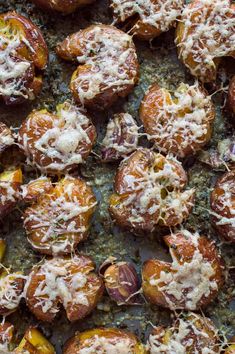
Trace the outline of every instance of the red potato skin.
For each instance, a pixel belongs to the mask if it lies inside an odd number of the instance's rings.
[[[79,8],[92,3],[96,0],[55,0],[57,1],[49,0],[32,0],[33,3],[38,6],[44,10],[49,10],[56,11],[60,12],[64,14],[69,14],[75,11]]]
[[[133,42],[131,42],[130,46],[133,50],[127,58],[124,65],[128,67],[128,79],[133,80],[133,84],[129,83],[122,85],[122,90],[118,91],[113,84],[109,87],[103,82],[100,86],[100,92],[95,94],[91,99],[85,98],[83,103],[81,100],[78,91],[79,85],[78,80],[86,77],[85,81],[82,83],[81,88],[86,92],[89,86],[89,81],[88,77],[93,75],[91,64],[86,64],[86,59],[82,64],[78,66],[77,70],[73,73],[70,85],[70,88],[73,95],[78,104],[84,104],[87,108],[94,109],[104,109],[110,107],[118,98],[127,96],[133,89],[138,80],[138,76],[139,64],[136,55],[134,55],[135,51],[135,47]],[[69,61],[76,61],[78,56],[86,55],[86,44],[95,39],[94,29],[98,28],[103,33],[109,34],[111,36],[123,36],[125,33],[113,26],[105,25],[92,25],[87,28],[71,35],[67,37],[64,41],[57,45],[56,52],[63,59]]]
[[[218,233],[218,236],[224,241],[235,243],[235,230],[234,223],[229,223],[222,225],[218,225],[219,220],[220,217],[233,218],[235,217],[231,212],[231,209],[227,206],[223,207],[223,201],[222,199],[225,195],[223,188],[225,184],[229,183],[231,195],[231,207],[234,208],[235,202],[235,170],[225,173],[222,177],[218,179],[213,190],[211,194],[211,208],[214,213],[218,215],[218,217],[212,214],[211,220],[212,220],[214,226]]]
[[[209,296],[202,296],[200,300],[197,304],[197,310],[201,307],[206,307],[217,295],[219,290],[224,283],[225,278],[224,273],[224,263],[219,254],[214,243],[210,241],[205,236],[200,236],[198,243],[198,248],[203,257],[203,259],[211,264],[215,273],[210,279],[210,281],[215,281],[219,289],[211,289]],[[171,263],[160,261],[156,259],[150,259],[145,262],[143,267],[142,274],[143,282],[142,286],[145,297],[151,303],[167,308],[169,307],[166,296],[163,291],[156,286],[152,286],[149,281],[153,276],[158,280],[160,277],[161,271],[167,272],[172,272]],[[181,265],[191,260],[195,251],[195,247],[191,241],[185,238],[184,234],[178,233],[179,234],[165,236],[164,239],[165,244],[171,249],[174,255],[178,260]],[[178,303],[174,296],[168,296],[172,302],[175,302],[176,308],[187,309],[186,301],[182,301]],[[189,290],[185,289],[185,295]]]

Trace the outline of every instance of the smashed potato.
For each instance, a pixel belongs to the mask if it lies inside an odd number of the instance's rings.
[[[3,171],[5,172],[0,173],[0,215],[1,219],[3,217],[11,211],[15,206],[19,198],[19,193],[22,182],[23,181],[22,172],[20,168],[13,170],[11,169]]]
[[[192,75],[198,78],[203,82],[210,82],[216,80],[218,66],[222,58],[226,56],[230,56],[235,58],[235,40],[234,36],[235,16],[235,5],[229,0],[193,0],[183,9],[181,20],[178,24],[176,34],[176,44],[178,48],[179,57],[190,71]]]
[[[186,230],[179,231],[181,232],[164,237],[164,241],[169,248],[170,254],[172,258],[172,263],[162,261],[155,259],[147,260],[144,264],[142,272],[142,277],[143,281],[142,286],[145,297],[149,302],[174,310],[178,309],[197,310],[208,305],[216,296],[224,281],[224,267],[223,262],[214,243],[203,236],[200,237],[197,233],[193,234]]]
[[[208,353],[220,353],[219,346],[219,339],[218,330],[214,326],[210,319],[206,318],[194,313],[190,313],[183,314],[178,318],[175,321],[171,327],[165,328],[162,326],[155,327],[152,334],[150,335],[147,346],[150,354],[171,354],[176,353],[199,354],[203,354],[205,347]]]
[[[154,231],[157,225],[168,226],[175,226],[182,223],[188,216],[193,206],[194,200],[194,189],[183,191],[187,182],[187,176],[181,164],[173,158],[163,156],[145,148],[139,149],[121,163],[116,175],[114,189],[115,193],[111,195],[110,200],[109,209],[112,217],[118,225],[137,231]]]
[[[79,178],[75,178],[67,176],[52,186],[49,191],[41,194],[34,203],[25,210],[24,215],[24,226],[30,243],[34,250],[38,251],[45,254],[64,254],[69,253],[74,250],[79,243],[87,237],[91,219],[96,205],[96,199],[90,187],[84,181]]]
[[[144,97],[140,107],[140,118],[142,121],[149,140],[153,141],[156,148],[163,153],[170,153],[180,158],[184,158],[186,156],[194,153],[201,149],[210,139],[212,130],[212,126],[215,116],[215,110],[210,96],[208,96],[206,91],[197,84],[190,86],[182,83],[174,93],[174,97],[167,89],[160,88],[156,83],[149,88]]]
[[[168,31],[171,27],[175,26],[177,18],[180,16],[182,9],[183,11],[184,0],[115,0],[111,0],[111,8],[113,9],[114,17],[115,22],[124,22],[128,21],[131,27],[130,32],[132,34],[143,40],[150,40],[164,32]]]
[[[45,110],[37,111],[33,111],[23,123],[19,131],[18,138],[18,142],[27,157],[27,162],[32,165],[36,165],[42,172],[47,172],[61,174],[73,169],[83,162],[88,157],[96,138],[96,131],[94,126],[91,122],[86,113],[69,102],[65,102],[57,106],[56,113],[52,114]]]
[[[138,77],[138,64],[136,50],[131,37],[115,27],[108,25],[92,25],[87,28],[69,36],[61,43],[57,47],[57,54],[62,58],[69,61],[76,61],[80,64],[77,69],[72,75],[70,87],[74,98],[78,103],[93,109],[105,109],[115,102],[120,97],[125,97],[130,93],[137,81]]]
[[[113,353],[132,354],[146,354],[144,347],[137,339],[133,334],[114,328],[97,328],[77,334],[67,342],[64,349],[63,354],[81,354],[89,352],[92,353],[109,354]]]
[[[40,31],[30,20],[14,12],[10,12],[0,15],[0,52],[1,58],[0,69],[1,73],[0,80],[0,98],[1,96],[7,105],[25,102],[25,100],[31,100],[35,98],[41,90],[42,82],[42,78],[40,73],[46,66],[48,58],[48,50],[46,44]]]
[[[80,255],[80,256],[75,255],[74,257],[53,258],[44,262],[34,266],[26,285],[26,303],[32,313],[40,320],[50,322],[55,318],[60,309],[61,304],[66,311],[67,317],[70,321],[75,321],[86,317],[96,306],[102,295],[104,287],[102,280],[94,272],[95,266],[93,262],[89,257]]]

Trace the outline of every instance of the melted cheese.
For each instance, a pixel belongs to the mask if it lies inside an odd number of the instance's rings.
[[[172,26],[181,13],[183,8],[184,0],[159,0],[155,1],[151,0],[112,0],[111,5],[113,9],[114,15],[117,19],[123,22],[128,18],[132,16],[138,14],[139,18],[142,23],[154,27],[161,32],[165,32],[169,30]],[[138,23],[137,28],[138,30]]]
[[[92,339],[90,338],[86,340],[82,343],[82,348],[78,350],[80,354],[133,354],[136,352],[133,344],[130,339],[126,338],[108,338],[101,336],[95,335]]]
[[[131,58],[137,62],[137,57],[134,45],[131,37],[127,34],[112,30],[111,32],[96,25],[90,32],[89,40],[85,38],[82,41],[82,45],[84,50],[83,55],[77,57],[77,61],[81,64],[86,64],[86,67],[90,69],[80,73],[79,75],[73,79],[81,103],[84,104],[85,100],[90,101],[108,89],[116,93],[122,92],[127,86],[135,84],[137,76],[137,65],[133,68],[131,70],[128,63]]]
[[[27,72],[31,65],[29,61],[18,58],[17,51],[23,39],[22,35],[16,29],[9,25],[5,25],[3,21],[0,24],[0,89],[0,95],[5,96],[21,96],[25,98],[29,98],[32,94],[25,86],[24,78]],[[27,48],[30,50],[30,47]]]
[[[210,133],[212,121],[214,117],[213,110],[213,105],[210,97],[205,94],[196,83],[194,86],[192,86],[181,84],[174,94],[175,94],[175,99],[169,103],[168,91],[164,89],[159,89],[159,98],[164,100],[156,108],[154,117],[152,117],[152,124],[150,128],[146,127],[147,133],[149,130],[148,139],[153,140],[158,149],[166,153],[172,153],[182,158],[190,151],[194,152],[207,143]],[[154,103],[157,104],[157,98]]]
[[[89,296],[99,289],[99,285],[95,285],[91,283],[88,283],[87,273],[92,269],[86,270],[88,269],[82,270],[82,263],[79,258],[79,257],[75,256],[71,259],[67,259],[55,258],[42,264],[36,272],[36,275],[42,279],[38,284],[33,295],[37,302],[36,307],[40,307],[44,313],[50,312],[51,313],[56,314],[59,310],[56,303],[61,302],[66,309],[70,305],[78,305],[89,306]],[[29,277],[26,287],[26,290],[31,282],[32,276],[34,276],[34,271]]]
[[[214,59],[230,55],[235,49],[235,36],[234,32],[235,22],[235,11],[231,7],[231,2],[228,0],[199,0],[194,7],[186,6],[182,14],[182,20],[183,24],[182,28],[183,32],[181,43],[177,37],[176,42],[179,48],[179,54],[185,64],[194,76],[198,76],[202,79],[205,79],[209,72],[212,72],[213,76],[215,76],[216,70]],[[191,56],[194,62],[195,67],[190,64],[191,60]]]
[[[199,235],[197,234],[192,235],[187,231],[187,237],[190,237],[194,245],[195,249],[192,259],[181,264],[175,255],[173,250],[170,247],[170,253],[173,260],[170,272],[161,271],[159,278],[152,277],[150,280],[150,285],[157,286],[158,290],[163,293],[166,301],[171,309],[182,308],[186,308],[192,310],[196,310],[200,301],[204,297],[208,297],[211,293],[211,291],[219,289],[216,281],[211,279],[215,274],[215,270],[212,262],[208,262],[198,248],[198,241]]]

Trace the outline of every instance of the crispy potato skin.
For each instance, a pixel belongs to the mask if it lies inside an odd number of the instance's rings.
[[[69,154],[60,149],[60,147],[56,145],[60,137],[67,131],[70,136],[70,141],[72,140],[71,133],[78,131],[73,128],[72,124],[69,126],[65,119],[60,116],[59,112],[52,114],[45,110],[33,111],[22,124],[18,136],[18,141],[22,149],[32,165],[36,165],[40,171],[55,174],[63,174],[77,167],[78,163],[74,163],[66,164],[66,162],[71,156],[79,153],[81,156],[81,162],[87,158],[91,151],[96,139],[96,129],[87,116],[88,121],[85,123],[80,125],[80,129],[82,129],[86,135],[89,142],[84,138],[77,142],[77,146],[75,150]],[[43,152],[37,144],[38,144],[41,138],[42,140],[51,130],[53,133],[53,129],[60,129],[60,133],[57,137],[52,136],[48,141],[48,147],[46,152]],[[65,103],[61,105],[65,110],[67,106],[69,116],[69,105]],[[48,152],[50,148],[55,153],[50,156]],[[56,152],[60,156],[55,156]]]
[[[11,59],[17,62],[22,61],[30,63],[29,68],[25,72],[23,77],[17,79],[22,81],[26,83],[24,83],[28,98],[12,94],[13,95],[3,95],[3,99],[7,105],[21,103],[27,99],[32,99],[30,98],[33,94],[33,98],[40,92],[42,84],[42,80],[41,75],[36,73],[37,70],[41,70],[45,69],[48,59],[48,49],[41,32],[30,20],[22,16],[15,12],[8,12],[0,15],[0,23],[3,28],[8,26],[17,33],[17,36],[22,36],[28,43],[21,41],[16,50],[16,55]],[[4,35],[9,37],[9,33],[5,32]]]
[[[149,192],[160,182],[160,191],[159,200],[154,196],[149,199],[148,210],[142,211],[140,201],[144,193],[146,193],[146,185],[141,184],[150,181],[149,173],[160,173],[164,169],[166,165],[172,170],[174,180],[173,185],[169,184],[168,189],[171,190],[177,185],[176,191],[172,198],[177,198],[181,195],[181,191],[185,186],[187,182],[187,177],[185,172],[180,163],[175,160],[167,160],[163,155],[155,153],[147,149],[138,149],[127,159],[121,163],[115,177],[114,188],[115,193],[111,195],[110,200],[109,210],[112,217],[117,224],[123,227],[134,230],[136,232],[148,231],[150,232],[154,230],[157,224],[164,226],[176,225],[181,223],[181,217],[186,218],[193,207],[194,195],[194,191],[191,191],[185,203],[188,209],[183,211],[180,217],[174,209],[170,206],[164,216],[159,207],[156,207],[156,211],[152,214],[147,211],[154,205],[158,206],[161,199],[165,199],[165,188],[164,183],[168,183],[168,177],[160,177],[154,182],[152,187],[148,186]],[[142,218],[141,221],[132,221],[131,217],[133,208],[135,208],[139,216]],[[133,201],[125,207],[125,203],[128,199],[133,197]]]
[[[79,288],[78,292],[82,291],[86,294],[88,302],[88,306],[71,302],[71,301],[66,304],[63,304],[64,299],[62,295],[58,295],[53,302],[51,307],[48,311],[44,312],[42,307],[40,304],[40,299],[35,295],[35,291],[40,285],[43,280],[45,280],[45,276],[42,272],[41,264],[34,266],[34,267],[30,275],[26,293],[26,303],[32,313],[40,320],[48,322],[52,322],[55,317],[60,305],[63,305],[66,310],[67,317],[71,322],[79,320],[85,317],[95,308],[103,293],[104,289],[104,285],[102,279],[97,276],[94,271],[95,265],[89,257],[81,255],[74,257],[72,262],[70,257],[65,257],[56,259],[46,260],[47,264],[51,265],[62,266],[60,267],[66,266],[67,274],[63,279],[62,275],[63,280],[69,287],[69,283],[74,275],[78,273],[83,273],[87,278],[86,284],[81,288]],[[45,295],[44,298],[48,298],[48,295]]]
[[[61,180],[47,193],[43,193],[34,204],[26,209],[24,215],[24,226],[31,246],[37,251],[41,253],[50,255],[55,254],[64,254],[69,253],[74,250],[80,241],[84,240],[87,236],[91,218],[95,209],[96,199],[90,187],[82,180],[78,178],[65,177]],[[74,215],[69,216],[74,210],[78,206],[86,209],[80,211]],[[71,204],[71,210],[64,209],[67,203]],[[73,226],[71,232],[67,231],[69,226]],[[63,247],[58,249],[54,247],[62,244]],[[65,219],[60,217],[61,213],[65,215]],[[37,226],[40,220],[41,225]]]
[[[133,354],[147,354],[147,351],[145,351],[144,347],[137,339],[133,334],[114,328],[98,328],[90,330],[80,333],[78,333],[66,343],[65,348],[64,346],[63,354],[79,354],[82,349],[87,347],[86,344],[91,344],[95,337],[102,337],[108,340],[112,340],[112,342],[120,342],[123,340],[129,340],[133,347]]]
[[[234,75],[230,81],[228,93],[227,103],[227,107],[231,115],[235,118],[235,77]]]
[[[79,8],[92,3],[96,0],[93,0],[46,0],[32,0],[36,5],[45,10],[51,10],[60,12],[65,14],[69,14],[75,11]]]
[[[178,119],[178,122],[185,120],[185,116],[193,112],[197,107],[192,107],[191,112],[189,111],[189,107],[182,107],[182,109],[178,108],[172,115],[164,109],[166,104],[167,104],[169,110],[173,109],[174,105],[178,103],[177,99],[174,99],[168,90],[160,87],[156,84],[152,84],[146,93],[140,105],[140,118],[143,123],[146,133],[149,134],[149,139],[152,140],[157,148],[164,153],[171,153],[179,158],[183,158],[198,151],[210,140],[212,131],[212,123],[215,117],[215,110],[212,101],[205,106],[207,113],[206,121],[203,124],[203,130],[206,131],[197,142],[197,140],[190,139],[189,134],[192,133],[181,128],[176,130],[174,134],[168,131],[168,136],[161,137],[161,133],[167,134],[166,131],[166,127],[170,127],[169,121],[174,125],[174,121]],[[203,88],[198,88],[198,91],[202,94],[205,99],[208,94]],[[187,139],[191,140],[186,144]],[[190,87],[185,92],[189,91]],[[163,117],[163,112],[165,112]],[[159,128],[160,125],[161,131]]]
[[[197,314],[192,313],[188,312],[190,313],[185,314],[183,318],[176,319],[171,327],[164,328],[163,326],[159,326],[155,327],[151,336],[156,336],[157,342],[166,346],[172,344],[171,340],[175,341],[181,345],[185,348],[187,353],[197,353],[202,354],[202,349],[205,348],[213,350],[213,353],[219,353],[219,339],[218,332],[209,318],[203,317]],[[183,322],[189,332],[185,335],[184,333],[180,333],[180,326]],[[150,346],[150,354],[151,352],[151,344]],[[167,351],[163,352],[167,354]]]
[[[13,170],[7,170],[0,174],[0,216],[1,218],[8,214],[15,206],[17,202],[18,198],[18,194],[23,180],[22,172],[20,168]]]
[[[196,305],[195,310],[208,305],[216,296],[219,290],[222,286],[224,282],[224,265],[223,261],[218,253],[217,249],[213,243],[203,236],[199,237],[197,249],[192,241],[183,234],[178,233],[164,237],[164,242],[170,249],[172,253],[181,265],[185,265],[192,260],[195,252],[198,248],[203,257],[203,261],[209,262],[213,268],[214,274],[210,278],[210,282],[216,282],[217,286],[217,289],[210,289],[210,293],[202,296]],[[145,262],[142,271],[142,279],[143,281],[142,286],[144,294],[147,300],[152,303],[164,307],[169,308],[169,303],[165,291],[160,288],[168,283],[162,282],[159,285],[161,286],[153,285],[150,282],[153,277],[160,280],[161,272],[172,273],[176,272],[172,268],[172,264],[167,262],[160,261],[156,259],[150,259]],[[173,304],[175,309],[184,309],[193,310],[188,307],[186,297],[190,290],[191,289],[185,286],[183,298],[178,300],[172,295],[168,295],[168,297]]]
[[[224,240],[230,242],[235,243],[235,226],[234,215],[233,211],[235,206],[235,170],[226,173],[220,178],[219,178],[211,194],[211,210],[215,213],[212,217],[212,221],[214,226],[217,231],[219,236]],[[223,224],[223,218],[225,222]],[[219,223],[222,221],[222,224]]]
[[[120,30],[113,26],[105,25],[92,25],[87,28],[69,36],[61,43],[57,46],[56,50],[58,55],[65,60],[71,61],[80,60],[81,64],[73,74],[71,79],[70,88],[74,98],[78,103],[84,105],[88,108],[101,110],[109,107],[120,97],[125,97],[131,92],[138,79],[138,71],[139,67],[134,44],[130,37]],[[111,58],[110,50],[114,52],[116,43],[123,41],[123,46],[116,54],[112,54],[113,66],[118,64],[118,71],[125,73],[125,80],[130,82],[121,85],[121,89],[119,89],[117,84],[108,81],[111,76],[107,71],[107,67],[101,64],[102,60],[104,61],[107,52],[107,59]],[[97,71],[102,77],[95,92],[87,95],[90,85],[94,86],[92,79]],[[124,63],[117,63],[121,55],[128,52]],[[99,48],[105,48],[106,50],[103,49],[103,58],[99,61]],[[93,41],[97,47],[93,51],[88,47]],[[82,99],[80,91],[82,91],[86,94]],[[97,56],[97,60],[92,62],[92,58]],[[109,38],[108,45],[106,39]],[[82,57],[81,61],[79,57]],[[119,79],[115,81],[124,79]]]
[[[184,12],[182,17],[182,21],[178,22],[176,30],[176,44],[178,48],[178,52],[180,60],[188,67],[192,74],[199,78],[201,81],[206,83],[214,81],[216,79],[217,71],[219,65],[221,61],[221,57],[213,58],[213,52],[209,52],[212,56],[212,63],[204,65],[203,69],[197,70],[198,63],[197,59],[196,61],[192,52],[185,56],[181,51],[179,46],[183,41],[185,36],[190,36],[194,31],[197,24],[198,18],[202,13],[204,10],[205,12],[204,3],[201,7],[202,3],[201,0],[194,0],[186,5],[189,10],[194,10],[198,8],[198,11],[194,11],[193,15],[191,16],[192,24],[189,29],[188,34],[185,33],[185,27],[184,23],[188,20],[184,17]],[[231,48],[231,51],[226,55],[235,58],[235,52],[234,48]],[[209,5],[209,11],[210,13],[214,10],[213,1]],[[230,7],[234,12],[235,8],[235,5],[230,2]],[[206,47],[206,45],[202,42],[206,39],[204,37],[201,41],[202,45]],[[218,47],[220,44],[218,41]]]

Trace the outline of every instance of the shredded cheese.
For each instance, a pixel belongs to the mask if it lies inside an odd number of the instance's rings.
[[[28,278],[23,275],[19,273],[11,273],[6,275],[2,275],[0,278],[0,307],[5,310],[3,312],[8,313],[14,311],[18,306],[20,302],[23,295],[23,291],[22,280],[23,282]]]
[[[206,96],[206,94],[199,86],[197,82],[194,86],[190,86],[182,83],[174,93],[175,98],[172,100],[169,91],[157,87],[150,88],[150,97],[155,93],[154,102],[154,108],[148,106],[153,104],[151,98],[148,102],[149,92],[147,92],[142,104],[142,113],[141,117],[149,140],[153,140],[157,149],[165,153],[171,153],[181,158],[183,158],[190,153],[198,151],[201,147],[207,143],[210,137],[211,127],[215,115],[212,101],[210,96]]]
[[[132,31],[133,32],[138,31],[138,25],[140,21],[142,24],[154,27],[156,29],[161,33],[168,31],[172,27],[176,20],[180,15],[183,8],[184,2],[183,0],[159,0],[155,1],[151,0],[112,0],[111,4],[114,14],[116,20],[124,22],[127,19],[138,14],[139,20]]]
[[[216,279],[214,279],[216,270],[213,266],[213,261],[206,260],[204,255],[199,250],[198,246],[199,234],[192,234],[185,230],[182,231],[194,246],[194,252],[192,258],[182,263],[176,256],[174,250],[170,248],[170,252],[173,262],[171,263],[170,272],[163,271],[159,272],[161,277],[157,278],[153,275],[150,280],[150,285],[156,287],[163,295],[170,309],[182,309],[186,308],[190,310],[196,310],[203,297],[209,297],[212,291],[219,289]]]
[[[38,111],[31,114],[21,128],[18,141],[20,146],[24,151],[27,157],[27,163],[33,165],[44,171],[64,171],[73,167],[73,166],[84,162],[84,160],[88,155],[91,150],[95,137],[95,129],[87,115],[86,112],[68,102],[58,106],[57,115]],[[40,119],[45,120],[45,129],[40,124]],[[94,137],[92,141],[89,135],[91,132]],[[51,125],[51,129],[47,127]]]
[[[198,77],[203,81],[211,81],[216,79],[216,70],[217,66],[215,62],[215,58],[221,58],[225,56],[233,55],[235,48],[235,36],[234,32],[235,24],[235,11],[230,0],[201,0],[199,1],[194,1],[185,7],[182,13],[182,24],[179,24],[178,31],[178,35],[176,39],[176,43],[179,49],[179,55],[183,62],[190,70],[192,75]]]
[[[134,349],[135,344],[130,339],[126,338],[114,337],[115,338],[95,335],[93,338],[86,339],[82,344],[82,348],[78,350],[80,354],[132,354],[136,353],[135,348]]]

